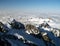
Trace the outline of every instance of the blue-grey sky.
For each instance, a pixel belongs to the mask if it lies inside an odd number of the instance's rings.
[[[44,11],[49,10],[47,11],[51,10],[55,10],[53,11],[58,10],[56,11],[60,10],[60,0],[0,0],[0,10],[7,9],[16,9],[20,10],[18,9],[25,10],[46,10]]]

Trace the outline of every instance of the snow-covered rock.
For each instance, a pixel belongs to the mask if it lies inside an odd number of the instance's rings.
[[[52,19],[46,19],[46,18],[34,18],[34,17],[33,18],[30,18],[30,19],[28,18],[28,21],[27,21],[26,25],[28,22],[31,22],[30,24],[32,24],[33,26],[31,26],[31,28],[29,27],[30,28],[29,31],[25,29],[16,29],[16,28],[11,28],[11,25],[9,23],[13,22],[14,24],[15,21],[14,18],[8,17],[7,18],[3,17],[3,19],[6,19],[6,21],[4,22],[2,19],[1,22],[8,27],[3,30],[8,29],[8,32],[1,34],[2,32],[0,32],[0,43],[1,43],[0,45],[3,43],[1,41],[3,41],[4,40],[6,44],[6,41],[8,41],[8,43],[10,43],[11,44],[11,46],[49,46],[50,45],[50,46],[60,46],[60,38],[58,38],[60,36],[60,31],[58,29],[55,29],[54,27],[52,27],[52,25],[56,27],[56,24],[58,26],[58,24],[54,22]],[[22,26],[22,25],[19,25],[20,22],[19,23],[15,23],[18,24],[18,27]],[[47,26],[45,28],[46,22],[49,26]],[[40,26],[41,24],[43,24],[43,26]],[[10,18],[7,20],[7,18]],[[6,39],[6,41],[4,39]],[[17,26],[15,25],[15,26]],[[33,27],[35,27],[33,28]],[[40,33],[42,33],[40,34]],[[42,35],[40,36],[40,35]],[[7,45],[5,44],[5,45]],[[10,46],[8,45],[8,46]],[[17,21],[17,20],[16,20]],[[44,23],[44,24],[43,23]],[[40,26],[40,27],[39,26]],[[39,28],[38,28],[39,27]],[[42,32],[43,32],[43,33]]]

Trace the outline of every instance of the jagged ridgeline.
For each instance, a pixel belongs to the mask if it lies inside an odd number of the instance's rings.
[[[47,23],[43,23],[41,24],[37,27],[31,23],[31,24],[23,24],[23,23],[19,22],[14,19],[11,22],[7,22],[12,27],[10,28],[9,27],[1,22],[0,22],[0,46],[57,46],[54,40],[55,40],[50,37],[50,34],[53,35],[53,38],[57,38],[58,39],[59,38],[54,36],[54,34],[52,34],[52,32],[54,33],[55,32],[53,29],[51,32],[46,30],[44,30],[44,28],[48,28],[49,29],[52,27]],[[2,43],[4,43],[2,44]],[[21,30],[20,29],[21,29]],[[34,40],[35,39],[35,40]],[[38,43],[39,42],[39,43]],[[14,43],[14,44],[13,43]],[[13,44],[13,45],[12,45]]]
[[[20,29],[25,29],[24,23],[23,25],[22,23],[17,21],[14,19],[9,23],[11,26],[11,28]]]

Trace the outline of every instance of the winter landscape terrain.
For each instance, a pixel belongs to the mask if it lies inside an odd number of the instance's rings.
[[[7,17],[6,15],[6,17],[2,17],[2,19],[0,21],[0,46],[60,46],[60,29],[57,27],[59,26],[53,19],[49,18],[35,17],[31,17],[27,18],[23,17],[20,18],[20,16],[17,20],[17,18],[10,17],[12,16]]]
[[[60,0],[0,0],[0,46],[60,46]]]

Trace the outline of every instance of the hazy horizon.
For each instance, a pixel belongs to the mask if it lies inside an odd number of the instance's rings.
[[[60,17],[60,1],[58,0],[0,0],[0,17],[3,16],[11,16],[9,15],[14,16],[21,16],[19,15],[23,16],[27,15],[28,16],[34,16],[41,17],[39,16],[45,17],[49,17],[56,18],[58,21],[60,19],[59,15]]]

